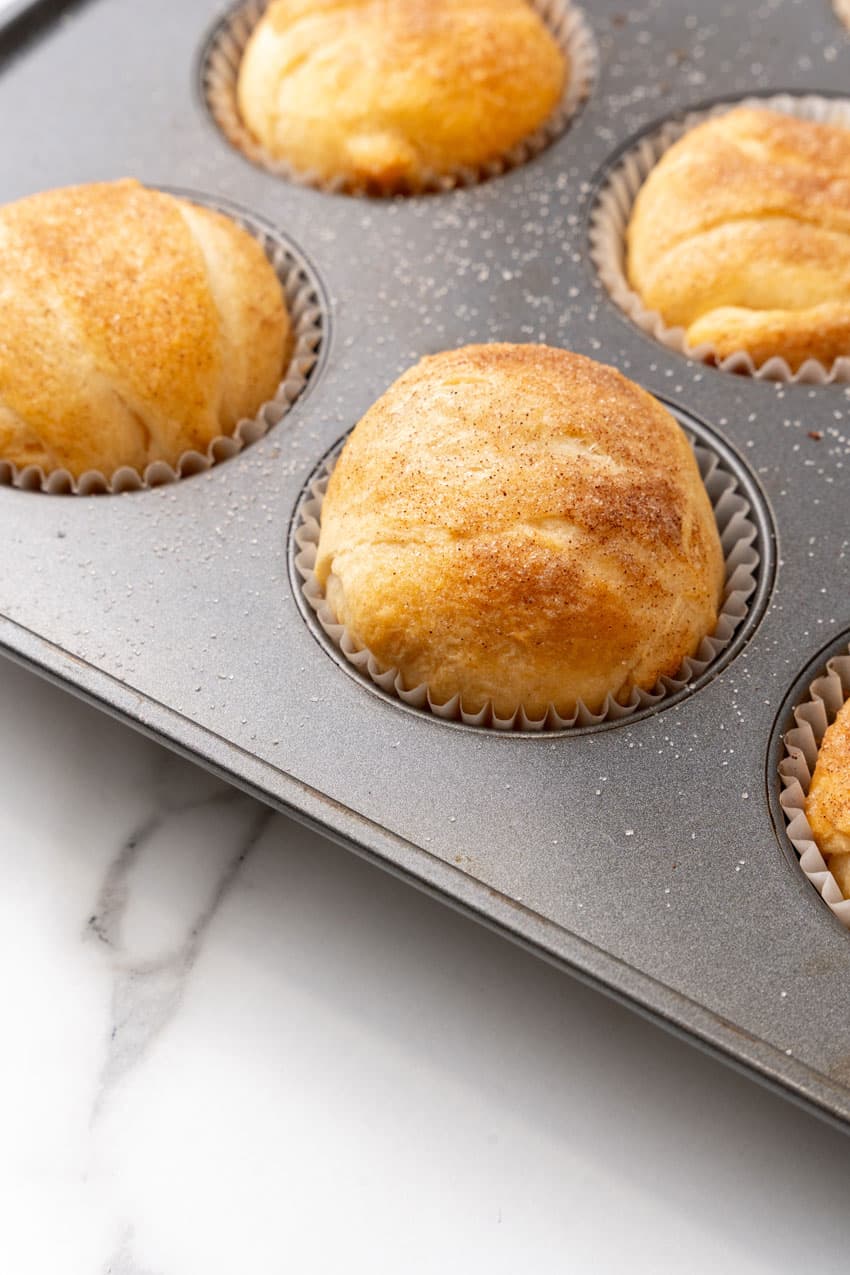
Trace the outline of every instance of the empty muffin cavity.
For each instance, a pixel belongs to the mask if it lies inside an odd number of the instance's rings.
[[[46,471],[39,465],[18,466],[0,458],[0,484],[24,490],[66,495],[114,494],[158,487],[205,471],[222,461],[230,459],[267,434],[281,420],[304,391],[318,361],[327,321],[319,282],[308,262],[287,238],[251,214],[226,203],[190,192],[174,190],[168,192],[188,201],[230,217],[260,243],[279,280],[290,320],[291,336],[288,360],[275,394],[253,417],[239,420],[232,432],[214,437],[204,451],[189,450],[180,455],[175,465],[155,460],[142,471],[125,465],[108,474],[92,468],[76,477],[65,468]],[[57,418],[62,413],[62,402],[56,402]]]
[[[616,161],[604,177],[590,219],[590,255],[611,298],[638,327],[666,347],[695,360],[714,365],[724,371],[753,376],[760,379],[818,385],[850,382],[850,353],[838,357],[829,365],[809,357],[794,370],[786,359],[775,354],[758,364],[747,350],[737,350],[722,357],[711,344],[689,345],[684,327],[669,327],[659,312],[651,310],[630,284],[627,274],[627,231],[636,198],[647,177],[668,149],[693,128],[739,107],[773,110],[812,122],[850,127],[850,101],[807,95],[782,94],[769,97],[754,97],[720,104],[665,122],[638,138]]]
[[[804,696],[793,709],[793,725],[783,736],[778,770],[782,789],[779,801],[786,821],[788,837],[798,856],[801,869],[834,914],[844,925],[850,928],[850,901],[844,897],[815,839],[806,814],[806,802],[823,738],[850,694],[850,646],[845,651],[830,658],[807,687]]]
[[[273,156],[254,136],[240,115],[237,92],[240,65],[251,35],[269,5],[262,0],[244,0],[223,17],[212,30],[202,54],[200,72],[202,95],[211,117],[224,137],[253,163],[286,180],[335,193],[397,195],[433,193],[473,185],[506,172],[530,160],[561,134],[592,88],[597,60],[593,36],[582,12],[566,0],[529,0],[568,61],[569,73],[559,103],[544,122],[503,154],[477,167],[459,167],[450,172],[425,171],[415,183],[401,177],[375,190],[370,184],[339,177],[330,179]]]
[[[571,718],[563,718],[551,704],[544,717],[529,716],[521,706],[508,718],[496,716],[491,703],[475,713],[468,712],[457,695],[442,704],[433,697],[427,685],[406,686],[397,669],[382,667],[370,652],[357,644],[344,626],[339,623],[314,573],[321,525],[322,503],[343,439],[321,463],[308,482],[295,511],[290,541],[290,566],[293,585],[302,614],[322,644],[346,670],[391,699],[445,721],[506,732],[557,732],[626,722],[642,714],[678,701],[703,683],[733,655],[738,640],[758,621],[760,611],[757,599],[769,570],[769,550],[754,507],[758,501],[757,490],[735,472],[736,466],[707,431],[686,418],[680,421],[689,437],[715,516],[724,556],[725,574],[722,600],[715,631],[703,638],[695,655],[685,660],[675,677],[662,677],[650,691],[634,689],[625,703],[609,696],[599,712],[592,712],[581,703]]]

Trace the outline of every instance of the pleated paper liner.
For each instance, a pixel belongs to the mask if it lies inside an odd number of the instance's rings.
[[[581,11],[566,0],[530,0],[569,61],[570,73],[562,98],[550,117],[539,127],[502,156],[479,167],[461,167],[451,173],[430,173],[414,186],[402,184],[383,194],[405,195],[433,193],[476,184],[516,168],[537,155],[565,130],[574,113],[590,93],[596,75],[597,57],[593,35]],[[373,193],[366,186],[349,183],[343,178],[328,181],[315,173],[299,170],[270,154],[253,136],[240,116],[236,89],[240,64],[250,36],[268,6],[264,0],[246,0],[223,17],[212,32],[202,56],[201,87],[210,115],[226,139],[256,165],[285,180],[334,193],[355,194]]]
[[[836,881],[815,841],[805,811],[806,800],[823,737],[850,693],[850,647],[848,653],[835,656],[828,661],[818,677],[808,687],[807,698],[794,709],[794,727],[786,732],[783,741],[783,754],[779,763],[779,774],[783,790],[780,796],[780,803],[787,822],[788,837],[799,857],[801,869],[831,910],[846,927],[850,928],[850,901],[844,898]]]
[[[590,253],[601,279],[612,299],[636,325],[664,346],[697,361],[711,363],[725,371],[753,376],[759,379],[820,385],[850,382],[850,355],[841,357],[828,367],[813,359],[806,360],[795,373],[783,358],[774,356],[757,366],[747,351],[737,351],[721,359],[711,345],[687,346],[684,328],[668,328],[660,314],[647,308],[626,277],[626,232],[637,193],[664,153],[681,137],[697,125],[740,106],[771,109],[812,121],[850,127],[850,100],[838,100],[812,95],[781,94],[769,97],[750,97],[688,113],[684,118],[668,121],[642,137],[622,156],[605,180],[590,218]]]
[[[749,503],[739,489],[737,480],[712,449],[691,439],[695,456],[714,511],[725,559],[725,581],[720,613],[714,633],[703,639],[695,655],[685,661],[675,678],[664,677],[649,691],[634,689],[626,704],[609,696],[601,711],[594,713],[582,704],[571,718],[561,717],[552,704],[542,718],[531,718],[520,705],[510,718],[499,718],[489,704],[475,714],[465,711],[458,695],[443,704],[435,701],[425,684],[408,688],[397,669],[382,667],[371,653],[359,646],[336,618],[314,574],[324,496],[340,447],[324,462],[311,481],[297,512],[293,535],[297,551],[293,562],[302,582],[302,592],[320,627],[357,673],[406,704],[448,720],[506,731],[532,732],[573,728],[627,720],[637,711],[659,705],[701,676],[730,644],[747,615],[750,600],[756,588],[760,559],[756,544],[758,534]]]
[[[255,417],[240,420],[232,433],[213,438],[204,452],[192,450],[184,452],[174,467],[163,461],[154,461],[141,473],[130,467],[122,467],[108,475],[96,470],[89,471],[76,478],[63,468],[46,472],[39,466],[20,468],[0,458],[0,484],[23,490],[68,495],[114,494],[155,488],[208,470],[213,466],[236,455],[263,437],[282,420],[303,391],[319,356],[324,328],[320,286],[310,267],[287,238],[250,215],[213,199],[181,191],[170,191],[175,195],[229,216],[260,242],[281,283],[292,328],[290,358],[274,397],[262,405]]]

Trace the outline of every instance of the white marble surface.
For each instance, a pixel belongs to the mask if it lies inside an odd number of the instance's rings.
[[[845,1222],[850,1140],[369,865],[246,799],[22,670],[0,661],[0,970],[3,1037],[0,1055],[0,1270],[5,1275],[286,1275],[444,1272],[736,1272],[847,1271]]]

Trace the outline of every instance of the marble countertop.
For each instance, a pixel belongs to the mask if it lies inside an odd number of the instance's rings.
[[[0,810],[0,932],[3,1040],[0,1062],[1,1270],[9,1275],[190,1275],[465,1272],[737,1272],[846,1271],[844,1237],[850,1139],[356,857],[266,809],[19,668],[0,660],[2,803]]]

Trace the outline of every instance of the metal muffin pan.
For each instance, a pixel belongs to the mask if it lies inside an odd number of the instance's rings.
[[[0,201],[52,186],[125,175],[225,198],[280,227],[311,261],[330,301],[323,363],[285,421],[235,459],[168,487],[136,494],[79,499],[0,489],[0,643],[6,653],[455,905],[838,1122],[850,1123],[850,1018],[841,1012],[850,970],[850,939],[803,877],[773,820],[777,787],[771,742],[788,692],[814,656],[850,632],[849,391],[841,387],[780,386],[732,376],[670,354],[638,330],[608,301],[587,258],[587,218],[600,174],[629,136],[664,116],[709,100],[760,91],[849,91],[850,42],[827,3],[717,4],[715,0],[649,0],[634,10],[616,0],[597,0],[586,10],[601,55],[595,89],[564,135],[532,163],[475,188],[410,200],[361,201],[286,184],[235,154],[208,119],[197,86],[198,57],[216,15],[207,0],[91,0],[81,5],[39,3],[33,16],[0,32],[0,117],[17,123],[5,132]],[[732,660],[682,701],[609,730],[539,737],[456,729],[372,694],[328,657],[299,612],[289,576],[286,539],[296,501],[314,466],[401,370],[422,355],[453,345],[490,339],[548,341],[610,362],[717,433],[755,476],[778,534],[777,567],[759,624]]]

